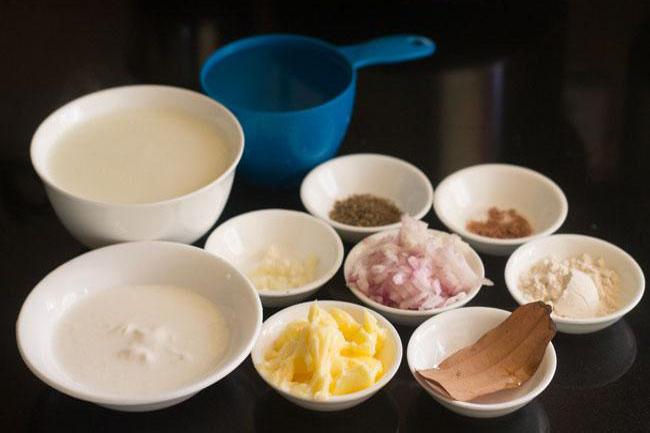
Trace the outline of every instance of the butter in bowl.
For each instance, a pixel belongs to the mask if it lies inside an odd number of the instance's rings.
[[[304,408],[319,411],[337,411],[355,406],[370,398],[391,380],[399,367],[402,356],[401,340],[395,329],[385,318],[373,311],[355,304],[337,301],[318,301],[299,304],[283,309],[266,320],[252,353],[252,359],[256,370],[267,383],[286,399]]]

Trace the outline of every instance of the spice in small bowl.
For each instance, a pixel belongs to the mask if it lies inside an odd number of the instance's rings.
[[[354,194],[344,199],[337,200],[328,216],[333,220],[348,225],[364,227],[373,227],[393,224],[399,222],[403,212],[397,207],[393,201],[370,194]]]
[[[496,207],[491,207],[488,211],[488,216],[487,220],[483,221],[470,220],[466,225],[467,230],[475,234],[491,238],[502,239],[512,239],[530,236],[533,232],[532,226],[526,218],[514,209],[503,210]]]

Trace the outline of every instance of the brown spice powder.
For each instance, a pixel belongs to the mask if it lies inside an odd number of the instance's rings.
[[[369,194],[356,194],[341,200],[337,200],[329,214],[331,219],[345,224],[356,226],[369,227],[387,225],[399,222],[402,214],[401,210],[390,200]]]
[[[466,226],[467,230],[473,233],[491,238],[506,239],[519,238],[529,236],[533,232],[532,227],[526,218],[513,209],[503,210],[492,206],[488,211],[488,217],[487,221],[477,221],[473,220],[468,222]]]

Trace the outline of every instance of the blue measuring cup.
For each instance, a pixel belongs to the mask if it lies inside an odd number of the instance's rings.
[[[251,183],[271,187],[296,185],[309,169],[334,156],[346,132],[352,113],[356,81],[356,69],[365,66],[406,61],[429,56],[435,51],[435,43],[422,35],[394,35],[371,40],[360,44],[339,47],[318,39],[299,35],[273,34],[242,39],[226,45],[215,52],[206,60],[201,71],[201,84],[207,94],[230,109],[242,124],[246,142],[239,172]]]

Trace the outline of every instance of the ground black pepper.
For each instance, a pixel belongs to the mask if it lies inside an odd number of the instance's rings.
[[[369,194],[355,194],[344,199],[336,201],[329,215],[331,219],[345,224],[364,227],[381,226],[399,222],[402,214],[401,210],[390,200]]]

